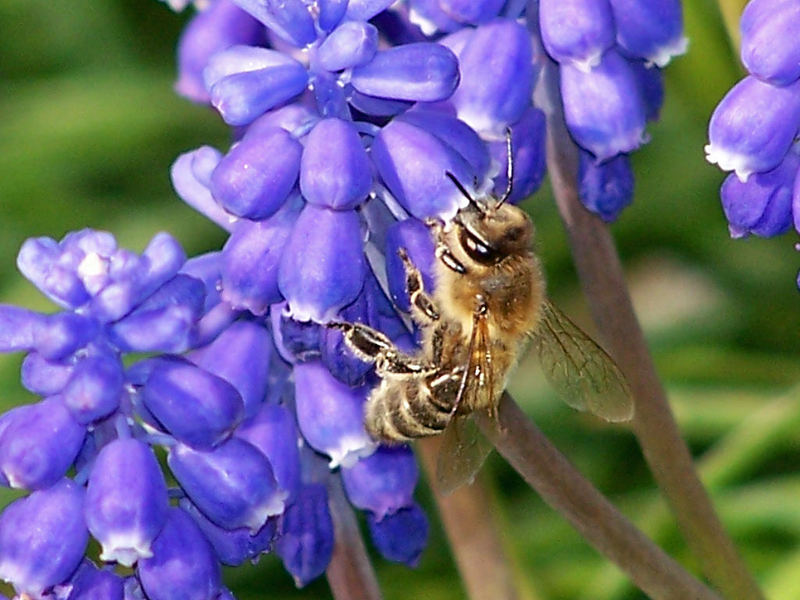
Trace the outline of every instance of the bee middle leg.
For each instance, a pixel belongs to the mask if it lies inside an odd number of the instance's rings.
[[[456,258],[449,249],[444,239],[444,230],[441,221],[434,219],[426,219],[425,224],[432,230],[436,243],[435,252],[436,258],[440,260],[446,267],[459,274],[466,274],[467,270],[465,266]]]
[[[425,290],[422,275],[418,268],[414,265],[409,256],[406,249],[401,247],[397,252],[403,263],[405,271],[405,275],[406,289],[409,295],[412,309],[412,315],[417,322],[421,325],[426,325],[439,320],[440,316],[438,308],[435,301]]]
[[[375,329],[361,323],[331,322],[328,326],[342,331],[347,345],[359,358],[367,362],[374,362],[377,374],[382,377],[388,375],[424,375],[432,369],[427,363],[420,361],[417,357],[406,354],[399,350],[386,335]]]

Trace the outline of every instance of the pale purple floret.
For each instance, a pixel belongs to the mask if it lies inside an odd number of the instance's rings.
[[[773,1],[770,6],[760,10],[746,10],[742,17],[741,27],[742,33],[741,60],[748,72],[762,80],[775,85],[788,85],[800,78],[800,35],[800,4],[786,1]]]
[[[649,0],[645,3],[638,0],[609,0],[612,9],[616,27],[616,38],[619,45],[627,54],[633,57],[643,59],[660,67],[665,66],[673,57],[684,53],[688,46],[688,41],[683,34],[683,18],[680,0]]]
[[[342,468],[342,478],[348,497],[353,505],[360,509],[370,511],[377,522],[401,509],[413,506],[413,494],[418,478],[418,471],[414,456],[409,447],[405,446],[396,447],[380,447],[371,455],[360,459],[353,465]]]
[[[97,568],[92,561],[85,559],[68,584],[64,586],[63,596],[57,596],[66,600],[124,600],[124,580],[109,570],[102,570]]]
[[[599,63],[602,54],[614,44],[616,33],[613,14],[608,0],[539,0],[539,22],[542,41],[548,54],[559,63],[569,62],[580,69],[588,72]]]

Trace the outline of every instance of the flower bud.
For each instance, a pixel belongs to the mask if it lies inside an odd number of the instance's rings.
[[[432,36],[440,32],[449,32],[458,30],[462,25],[449,16],[442,8],[439,0],[409,0],[409,20],[420,29],[425,36]]]
[[[282,523],[282,532],[276,543],[276,550],[283,562],[285,567],[293,576],[297,586],[301,587],[325,572],[333,554],[334,540],[333,524],[327,502],[327,493],[324,486],[319,484],[304,485],[296,500],[286,508]]]
[[[586,72],[599,64],[602,54],[614,44],[616,31],[611,7],[607,0],[540,0],[539,5],[539,19],[542,42],[548,54],[559,63],[569,63]]]
[[[369,161],[360,137],[352,123],[335,118],[320,120],[308,136],[300,165],[300,188],[305,199],[311,204],[338,210],[347,210],[355,208],[364,201],[371,188],[372,180]]]
[[[345,489],[351,503],[358,508],[370,511],[377,521],[413,504],[413,494],[418,478],[418,470],[413,454],[408,446],[400,446],[394,447],[380,446],[372,455],[360,459],[350,467],[344,467],[341,472]]]
[[[209,448],[218,444],[228,437],[242,418],[244,409],[241,396],[231,384],[183,359],[175,357],[154,359],[151,363],[152,367],[143,389],[144,406],[170,434],[185,444],[199,448]]]
[[[42,237],[27,239],[21,247],[17,259],[17,267],[24,276],[45,295],[54,302],[63,307],[78,307],[88,301],[90,297],[74,269],[58,263],[62,253],[57,242],[51,238]]]
[[[216,600],[221,588],[221,577],[220,568],[211,546],[191,517],[179,508],[169,508],[166,522],[161,532],[152,544],[153,556],[140,561],[137,568],[138,578],[149,600],[174,600],[179,597],[194,600]]]
[[[91,534],[102,544],[101,561],[115,561],[130,568],[138,559],[152,557],[151,544],[164,525],[167,516],[168,502],[166,483],[155,455],[147,445],[137,439],[116,439],[101,449],[95,461],[88,483],[84,513]]]
[[[742,37],[741,56],[742,62],[749,72],[760,79],[775,85],[788,85],[800,78],[800,36],[796,35],[800,27],[800,5],[793,2],[773,2],[772,10],[763,10],[750,12],[746,10],[742,17]],[[753,12],[760,13],[758,18],[754,18]]]
[[[188,358],[206,371],[223,379],[235,387],[241,396],[244,404],[244,418],[250,417],[257,413],[267,394],[270,358],[272,350],[271,336],[266,328],[254,321],[241,320],[234,323],[224,331],[210,344],[189,354]]]
[[[741,180],[746,181],[751,173],[772,170],[781,162],[792,144],[800,122],[800,82],[786,87],[776,87],[761,81],[749,75],[735,85],[726,95],[715,109],[709,124],[709,143],[705,148],[707,161],[718,164],[722,170],[734,170]]]
[[[134,310],[122,319],[111,325],[108,331],[109,336],[117,347],[123,352],[182,352],[192,345],[192,336],[195,324],[202,315],[205,297],[205,287],[202,282],[187,275],[178,274],[160,288]]]
[[[439,0],[439,4],[444,12],[456,21],[474,25],[488,20],[496,16],[503,6],[505,2],[504,0]]]
[[[392,561],[400,562],[412,567],[416,566],[427,542],[428,532],[428,521],[422,509],[415,503],[379,520],[373,513],[366,513],[368,527],[373,542],[379,553],[385,558]]]
[[[216,54],[211,59],[204,73],[212,104],[219,111],[226,123],[237,126],[248,124],[268,110],[300,94],[307,87],[308,75],[303,65],[288,56],[274,50],[264,48],[245,46],[234,46]]]
[[[269,551],[277,531],[277,517],[270,518],[258,532],[254,534],[247,528],[226,529],[218,526],[204,516],[191,502],[184,498],[180,501],[180,505],[193,519],[213,547],[216,555],[221,563],[231,566],[239,566],[246,560],[254,560],[261,554]]]
[[[0,578],[12,584],[19,595],[39,598],[45,589],[66,581],[79,565],[85,551],[89,536],[84,522],[82,509],[84,490],[69,479],[63,479],[58,483],[46,489],[37,491],[8,505],[0,516]]]
[[[287,501],[291,500],[298,492],[300,485],[300,458],[298,446],[298,433],[294,415],[283,405],[264,403],[254,417],[243,423],[235,432],[235,436],[248,442],[258,449],[268,458],[279,488],[288,494]]]
[[[51,315],[43,316],[34,330],[33,347],[46,359],[56,361],[64,358],[72,354],[84,346],[98,334],[97,324],[91,319],[85,316],[70,312],[62,312]]]
[[[196,14],[183,30],[178,43],[178,80],[175,85],[175,90],[182,96],[197,103],[209,103],[210,99],[204,83],[202,73],[212,55],[237,44],[260,45],[265,39],[263,26],[229,0],[216,0],[206,9]]]
[[[351,20],[367,21],[390,6],[394,0],[349,0],[347,7],[346,17]]]
[[[322,68],[329,71],[337,71],[366,64],[373,58],[377,50],[378,42],[378,30],[372,25],[363,21],[349,21],[342,24],[331,32],[318,48],[317,60]]]
[[[775,168],[770,171],[753,174],[745,183],[732,174],[727,177],[720,190],[723,210],[728,221],[731,236],[735,238],[745,237],[752,233],[764,237],[771,237],[785,232],[792,225],[792,197],[796,177],[800,163],[800,158],[793,152],[789,152],[784,160]]]
[[[386,50],[378,51],[369,63],[353,68],[351,82],[354,88],[363,94],[389,99],[432,102],[448,98],[457,87],[459,80],[459,67],[457,58],[449,49],[436,43],[422,42],[397,46]]]
[[[23,406],[10,412],[3,424],[3,430],[0,434],[0,472],[12,487],[32,490],[48,488],[61,479],[72,464],[81,448],[85,435],[85,428],[78,424],[58,397],[52,397],[35,404]]]
[[[50,362],[36,352],[31,352],[24,358],[21,369],[21,377],[22,383],[30,392],[43,396],[48,396],[60,392],[70,379],[74,367],[68,363]]]
[[[372,145],[372,158],[382,179],[394,196],[411,214],[419,219],[438,217],[446,221],[453,217],[460,207],[466,204],[466,200],[445,173],[452,173],[468,190],[472,187],[473,173],[461,156],[431,133],[399,120],[394,120],[380,130]]]
[[[302,47],[314,41],[316,37],[313,19],[306,3],[301,0],[235,0],[239,6],[261,22],[283,40],[297,47]]]
[[[204,146],[193,151],[180,155],[173,164],[170,171],[170,175],[173,187],[180,198],[191,207],[227,231],[231,231],[236,218],[226,212],[216,201],[209,190],[211,174],[223,156],[215,149],[209,146]]]
[[[523,113],[530,105],[535,76],[530,34],[524,26],[511,19],[499,18],[477,28],[458,54],[462,80],[450,100],[457,110],[458,117],[477,131],[501,137],[506,126],[520,119]]]
[[[80,423],[85,425],[109,415],[118,408],[123,389],[124,378],[122,364],[117,356],[105,353],[94,356],[85,357],[78,361],[66,386],[63,390],[62,399],[65,406],[70,409],[74,418]]]
[[[248,527],[253,534],[263,527],[268,517],[283,513],[286,493],[278,489],[269,461],[258,449],[244,440],[234,437],[207,452],[193,450],[187,446],[177,445],[169,450],[168,464],[176,478],[194,504],[213,522],[221,527],[228,529]]]
[[[617,43],[628,53],[664,68],[672,57],[685,53],[689,41],[683,35],[683,21],[680,0],[649,0],[645,2],[638,0],[610,0],[617,32],[616,37]]]
[[[303,436],[312,448],[327,455],[330,459],[330,467],[334,468],[340,465],[347,466],[352,465],[359,457],[371,454],[376,446],[364,429],[364,405],[368,391],[367,387],[351,388],[332,377],[320,360],[297,364],[294,368],[295,382],[295,398],[298,423]]]
[[[222,252],[222,298],[234,308],[248,310],[258,316],[265,314],[270,305],[284,300],[278,285],[279,266],[300,211],[301,202],[298,197],[294,197],[277,213],[269,219],[257,222],[240,220],[236,225]]]
[[[613,222],[618,217],[622,210],[633,201],[634,178],[627,155],[619,155],[603,163],[597,163],[590,154],[583,151],[580,153],[579,172],[579,197],[585,207],[606,222]]]
[[[340,23],[346,12],[348,7],[348,0],[318,0],[317,4],[319,11],[318,20],[318,24],[321,29],[326,32],[330,32]],[[358,21],[363,19],[354,19]]]
[[[588,74],[569,64],[562,65],[560,70],[561,78],[560,82],[566,122],[570,132],[580,146],[593,153],[598,160],[602,161],[622,152],[628,152],[639,147],[644,140],[645,120],[644,107],[636,79],[628,62],[612,50],[603,55],[600,63]]]
[[[358,214],[354,211],[335,211],[309,204],[304,207],[297,220],[281,259],[278,274],[279,289],[287,301],[291,316],[299,321],[327,322],[343,307],[355,300],[363,284],[366,267],[363,254],[361,228]]]
[[[419,220],[411,218],[393,224],[387,231],[386,238],[385,257],[389,291],[393,301],[401,311],[410,311],[410,301],[406,287],[406,278],[405,267],[398,253],[401,248],[406,251],[411,261],[422,273],[424,287],[430,294],[434,289],[434,243],[430,230]]]
[[[226,211],[237,216],[258,220],[270,217],[282,206],[297,181],[302,150],[301,144],[282,128],[261,131],[259,135],[248,134],[224,156],[214,170],[211,177],[211,191],[213,196]]]
[[[44,319],[39,313],[15,306],[2,304],[0,308],[0,352],[30,351],[34,344],[34,338],[36,331]]]
[[[69,585],[70,591],[64,600],[124,600],[123,579],[108,570],[99,570],[90,560],[86,558],[73,576]]]

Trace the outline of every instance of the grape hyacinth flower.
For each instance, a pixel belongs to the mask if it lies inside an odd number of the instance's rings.
[[[706,147],[707,160],[726,171],[734,171],[725,179],[720,191],[722,205],[732,237],[739,238],[751,235],[770,237],[782,234],[793,227],[800,233],[800,153],[795,140],[800,121],[800,47],[796,34],[800,23],[800,7],[795,3],[778,0],[751,0],[745,8],[740,23],[742,39],[741,60],[749,74],[730,90],[715,109],[709,124],[709,143]]]
[[[439,0],[335,0],[305,1],[212,0],[192,3],[198,11],[180,39],[177,91],[192,101],[212,105],[232,130],[233,145],[223,152],[207,145],[181,155],[170,172],[177,195],[230,234],[221,250],[188,260],[175,239],[158,233],[141,255],[119,248],[111,234],[86,230],[55,241],[45,237],[27,241],[19,254],[19,270],[63,310],[51,316],[12,306],[0,306],[0,352],[25,352],[21,381],[43,400],[0,416],[0,483],[30,492],[1,514],[0,577],[33,599],[105,589],[108,597],[231,599],[222,584],[220,564],[235,566],[274,550],[299,586],[323,574],[332,556],[335,534],[328,492],[341,484],[351,504],[363,512],[375,549],[389,560],[416,565],[427,541],[428,521],[413,496],[419,473],[409,447],[382,447],[363,430],[364,403],[377,379],[371,366],[354,356],[330,321],[363,322],[382,331],[399,346],[412,352],[416,335],[407,316],[408,300],[398,249],[405,248],[433,290],[433,244],[425,219],[449,220],[467,201],[449,178],[454,175],[471,195],[500,194],[508,187],[506,134],[510,132],[515,168],[510,202],[519,202],[539,188],[545,173],[545,115],[533,100],[543,64],[559,68],[566,126],[582,150],[580,192],[585,206],[609,222],[631,201],[633,182],[627,156],[645,140],[644,123],[657,117],[663,94],[659,69],[685,46],[678,0],[541,3]],[[97,559],[84,558],[90,536],[101,545]],[[125,579],[109,568],[117,563],[133,570]],[[41,553],[53,557],[46,567],[35,559]]]

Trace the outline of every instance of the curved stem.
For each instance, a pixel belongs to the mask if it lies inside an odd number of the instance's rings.
[[[586,540],[628,574],[634,583],[650,597],[656,600],[719,600],[719,596],[692,576],[643,534],[583,477],[528,418],[506,392],[501,399],[498,415],[499,427],[482,413],[476,414],[483,433],[493,442],[497,450],[540,495],[549,505],[565,517]]]
[[[577,188],[577,150],[566,129],[560,109],[557,74],[551,64],[544,67],[541,87],[547,107],[547,155],[548,169],[561,216],[567,231],[578,274],[601,338],[630,383],[636,405],[636,413],[632,425],[650,469],[671,506],[690,548],[700,561],[707,577],[728,599],[757,600],[763,596],[722,525],[694,468],[690,452],[678,429],[634,311],[618,254],[607,226],[580,205]]]
[[[354,513],[345,496],[338,476],[327,477],[327,488],[329,499],[329,507],[334,526],[335,544],[331,561],[326,571],[326,576],[334,598],[338,600],[378,600],[382,598],[375,573],[366,551]]]
[[[499,529],[493,518],[490,497],[479,477],[473,484],[462,486],[449,494],[443,494],[437,490],[435,485],[431,485],[445,530],[462,580],[466,588],[467,596],[472,600],[516,600],[520,597],[514,585],[514,576],[504,547],[498,533]],[[418,441],[417,446],[430,482],[434,481],[441,438],[434,437]]]

